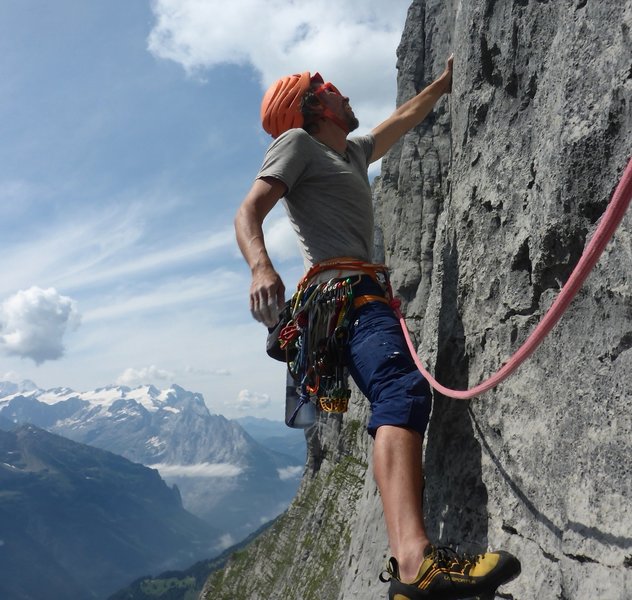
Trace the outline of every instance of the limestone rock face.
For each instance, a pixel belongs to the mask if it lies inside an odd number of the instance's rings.
[[[453,92],[422,125],[406,135],[385,158],[375,192],[378,256],[392,267],[392,281],[423,361],[443,384],[460,389],[473,386],[494,373],[520,347],[553,302],[587,244],[632,153],[632,0],[467,0],[417,0],[412,3],[398,54],[400,104],[439,75],[450,52],[455,52]],[[502,547],[522,559],[523,575],[501,589],[499,597],[521,600],[623,600],[632,597],[632,218],[630,212],[566,314],[532,357],[507,381],[473,401],[449,400],[437,394],[426,442],[426,518],[430,536],[437,542],[468,550]],[[257,541],[239,560],[252,561],[256,582],[275,585],[245,593],[237,558],[208,584],[205,598],[270,598],[360,600],[386,597],[386,586],[376,581],[388,551],[380,504],[370,470],[371,443],[362,430],[367,418],[366,403],[358,395],[344,420],[324,419],[310,437],[310,460],[299,495],[274,532]]]
[[[414,2],[400,51],[400,89],[408,96],[439,72],[450,45],[455,52],[454,92],[422,127],[411,133],[387,159],[378,195],[386,261],[392,266],[394,285],[404,300],[410,328],[416,332],[420,354],[443,384],[460,389],[475,385],[495,372],[513,354],[541,319],[570,274],[594,230],[632,153],[632,2],[473,2]],[[628,214],[582,291],[537,352],[508,381],[470,403],[437,396],[426,447],[426,518],[432,538],[463,548],[503,547],[520,556],[524,574],[502,590],[517,600],[615,598],[632,598],[632,486],[630,475],[632,384],[632,214]],[[424,51],[409,52],[421,38]]]

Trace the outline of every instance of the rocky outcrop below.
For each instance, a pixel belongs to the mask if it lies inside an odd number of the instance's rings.
[[[439,75],[451,50],[455,53],[455,76],[452,97],[441,101],[430,119],[404,137],[383,161],[382,174],[374,188],[380,246],[376,254],[391,266],[393,283],[422,358],[442,383],[457,388],[471,387],[495,372],[519,347],[550,307],[590,239],[632,152],[632,0],[534,0],[413,1],[398,54],[400,103]],[[450,400],[437,395],[426,442],[426,519],[432,539],[467,550],[502,546],[522,560],[522,576],[502,588],[497,597],[516,600],[622,600],[632,597],[632,482],[629,459],[632,447],[632,214],[628,214],[573,304],[535,354],[507,381],[472,402]],[[309,465],[296,501],[274,527],[209,580],[203,598],[363,600],[386,597],[386,588],[376,580],[388,551],[379,498],[369,471],[371,443],[364,432],[366,403],[357,395],[345,419],[325,418],[311,434]]]

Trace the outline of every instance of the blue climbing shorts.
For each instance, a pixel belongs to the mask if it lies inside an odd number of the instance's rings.
[[[427,381],[419,371],[410,353],[398,319],[390,305],[380,302],[370,302],[354,310],[349,330],[347,362],[350,374],[361,391],[370,401],[371,415],[367,428],[370,435],[374,437],[378,428],[383,425],[401,426],[418,431],[423,437],[429,421],[432,403],[431,389]],[[369,294],[384,295],[379,285],[368,278],[364,278],[354,291],[354,295]]]

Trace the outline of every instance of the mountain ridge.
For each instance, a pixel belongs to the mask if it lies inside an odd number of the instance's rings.
[[[220,534],[208,524],[184,510],[178,491],[167,486],[157,472],[112,453],[66,439],[30,424],[25,424],[8,431],[0,431],[0,563],[3,576],[0,581],[0,595],[4,598],[97,599],[115,590],[139,573],[183,566],[212,553]]]
[[[158,469],[169,483],[178,486],[187,509],[210,523],[224,528],[226,546],[244,537],[280,513],[294,496],[304,460],[264,446],[255,440],[236,422],[210,413],[201,394],[189,391],[175,384],[162,390],[150,385],[131,387],[113,385],[80,393],[64,386],[44,391],[31,382],[20,384],[0,383],[0,417],[15,423],[31,423],[72,440],[108,450],[136,462]]]

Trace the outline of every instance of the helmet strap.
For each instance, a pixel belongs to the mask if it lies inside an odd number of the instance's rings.
[[[332,110],[326,107],[323,107],[322,117],[331,121],[336,125],[343,130],[345,134],[349,134],[349,127],[346,121],[337,116]]]

